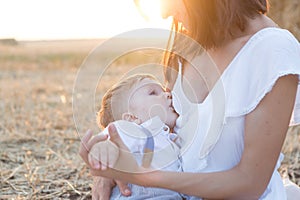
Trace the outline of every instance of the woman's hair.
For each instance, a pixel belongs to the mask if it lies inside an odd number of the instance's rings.
[[[167,83],[171,76],[168,67],[174,68],[177,72],[178,70],[177,62],[179,58],[171,52],[178,49],[186,55],[191,53],[195,55],[202,50],[190,48],[191,46],[189,40],[183,41],[177,33],[182,33],[190,37],[201,45],[205,49],[209,49],[219,47],[227,41],[234,38],[235,30],[245,31],[249,18],[253,18],[261,14],[266,14],[268,9],[268,0],[183,0],[185,7],[187,11],[189,27],[188,31],[184,30],[180,23],[175,20],[173,22],[173,36],[170,36],[168,46],[163,59],[165,69],[164,71]]]
[[[130,76],[120,81],[111,87],[104,95],[102,99],[100,111],[97,114],[97,122],[99,126],[100,127],[104,128],[108,126],[111,122],[122,119],[122,114],[126,112],[128,112],[128,101],[129,95],[133,86],[141,81],[145,79],[149,79],[153,80],[158,81],[155,77],[149,74],[137,74]]]

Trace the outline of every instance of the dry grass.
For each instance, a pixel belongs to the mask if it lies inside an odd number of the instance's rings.
[[[93,45],[79,51],[69,47],[73,44],[61,45],[68,47],[59,48],[59,44],[51,43],[23,43],[18,46],[1,46],[0,66],[1,70],[0,77],[0,96],[1,100],[0,107],[2,115],[0,117],[0,166],[1,170],[0,175],[0,199],[35,199],[72,198],[85,199],[89,198],[90,185],[90,178],[85,168],[77,154],[79,142],[73,123],[71,102],[72,88],[77,69]],[[82,45],[78,42],[75,46],[80,49]]]
[[[274,21],[281,27],[285,28],[291,31],[298,39],[300,42],[300,1],[298,0],[269,0],[270,4],[270,12],[269,14]]]
[[[62,41],[60,42],[24,42],[16,46],[0,46],[0,110],[2,114],[0,118],[0,192],[0,199],[90,199],[91,178],[85,166],[77,154],[80,140],[77,133],[73,119],[72,102],[72,91],[77,71],[85,58],[92,49],[98,45],[101,41]],[[138,55],[128,55],[114,63],[103,78],[103,84],[98,88],[99,96],[127,71],[131,65],[141,64],[147,60],[151,62],[157,60],[152,54],[139,53]]]
[[[90,199],[91,178],[85,166],[77,154],[80,140],[77,134],[73,120],[72,101],[72,90],[77,71],[84,59],[92,49],[102,41],[67,41],[45,42],[23,42],[16,46],[0,46],[0,110],[2,114],[0,118],[0,199]],[[289,131],[283,151],[286,155],[284,162],[280,170],[283,176],[288,176],[300,186],[300,127],[292,127]],[[158,58],[157,54],[150,52],[129,55],[117,61],[102,79],[101,87],[97,88],[99,98],[106,89],[129,69],[144,62],[156,62]],[[157,75],[160,70],[156,70]]]

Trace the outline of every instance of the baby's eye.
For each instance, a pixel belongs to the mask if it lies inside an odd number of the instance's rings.
[[[150,91],[149,95],[156,95],[156,91],[155,90],[151,90],[153,91]]]

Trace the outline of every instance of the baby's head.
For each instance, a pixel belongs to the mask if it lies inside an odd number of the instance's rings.
[[[101,127],[106,127],[110,123],[114,121],[122,119],[140,124],[156,116],[160,117],[163,122],[171,128],[175,127],[176,118],[177,120],[178,114],[174,110],[172,106],[172,100],[170,92],[166,92],[160,83],[154,76],[146,74],[137,74],[120,81],[108,90],[103,97],[102,101],[101,108],[98,114],[98,122]]]

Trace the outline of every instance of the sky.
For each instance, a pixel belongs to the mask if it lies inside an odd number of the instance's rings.
[[[105,38],[114,36],[123,32],[139,28],[161,28],[168,29],[170,26],[170,20],[162,20],[159,16],[158,6],[154,4],[159,0],[144,0],[146,3],[147,12],[153,15],[152,20],[148,21],[143,17],[136,8],[132,0],[0,0],[0,23],[1,29],[0,34],[0,38],[14,38],[18,40],[31,40],[66,39],[78,39],[101,38]]]

